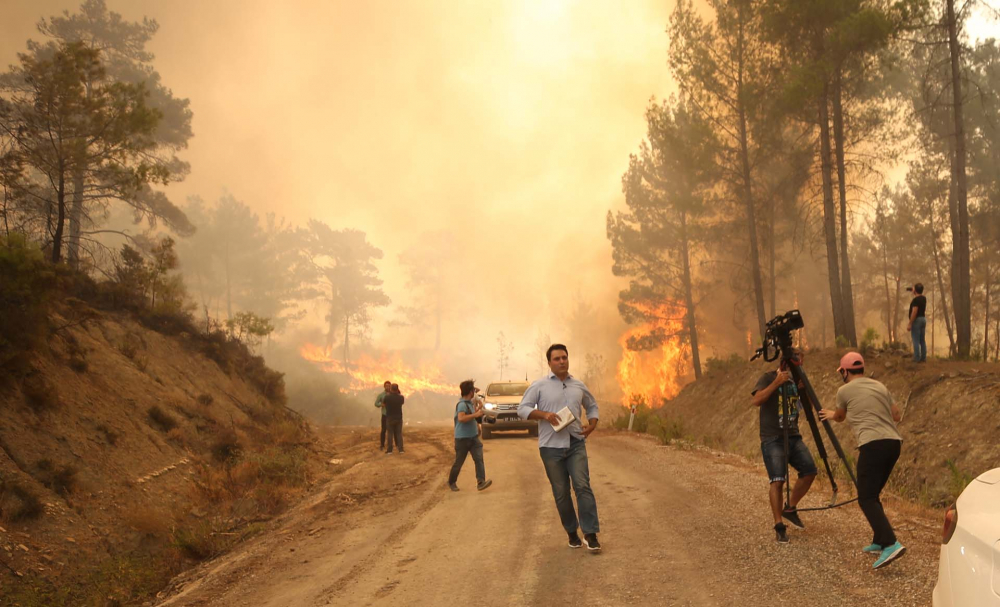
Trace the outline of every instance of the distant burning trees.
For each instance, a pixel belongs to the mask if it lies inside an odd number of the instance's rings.
[[[683,342],[690,347],[691,364],[695,378],[701,378],[701,369],[696,312],[698,282],[692,271],[692,262],[705,245],[703,222],[714,176],[714,140],[710,126],[686,105],[684,98],[651,105],[647,110],[648,134],[638,153],[630,156],[629,168],[622,179],[627,211],[607,214],[607,234],[613,248],[613,274],[631,279],[628,288],[620,293],[619,309],[624,321],[645,326],[623,336],[622,344],[627,353],[621,364],[628,365],[629,351],[671,347],[671,352],[664,352],[665,360],[673,361],[679,358]],[[670,378],[663,379],[659,393],[676,394],[676,370],[672,370]],[[622,380],[623,371],[620,364],[618,378]]]

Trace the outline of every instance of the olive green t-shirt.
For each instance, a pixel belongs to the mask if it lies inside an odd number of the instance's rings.
[[[891,409],[893,399],[887,388],[881,382],[863,376],[840,387],[837,393],[837,409],[846,409],[846,418],[856,434],[858,447],[873,441],[886,439],[902,440],[892,416]]]

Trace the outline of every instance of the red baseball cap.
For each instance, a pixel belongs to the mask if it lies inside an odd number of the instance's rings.
[[[864,369],[865,364],[862,354],[855,352],[849,352],[842,357],[840,363],[839,372],[854,369]]]

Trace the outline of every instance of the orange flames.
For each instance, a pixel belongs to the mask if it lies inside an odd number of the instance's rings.
[[[654,408],[661,407],[665,399],[670,399],[677,395],[691,372],[689,348],[678,335],[684,333],[684,308],[678,304],[641,305],[629,304],[646,318],[645,324],[628,329],[618,340],[622,348],[622,357],[618,363],[617,376],[623,396],[623,404],[628,407],[634,397],[642,397],[646,404]],[[658,333],[668,336],[659,345],[649,350],[640,351],[628,349],[629,339],[640,340],[645,336]]]
[[[321,347],[306,343],[300,350],[302,358],[317,364],[326,372],[348,375],[351,379],[349,389],[356,392],[366,390],[381,389],[383,382],[388,380],[399,385],[401,391],[405,394],[424,391],[446,394],[453,394],[457,392],[458,386],[445,380],[439,368],[431,364],[423,364],[418,370],[405,363],[398,353],[382,353],[377,359],[365,354],[347,364],[333,358]]]

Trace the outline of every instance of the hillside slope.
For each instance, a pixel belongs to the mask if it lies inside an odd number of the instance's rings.
[[[1000,365],[993,363],[934,361],[919,365],[911,362],[905,354],[873,353],[866,357],[868,374],[886,384],[903,410],[900,428],[904,441],[902,455],[890,483],[894,490],[928,505],[944,505],[973,477],[1000,464]],[[747,361],[705,374],[701,380],[690,384],[674,399],[657,412],[661,419],[673,422],[657,424],[663,433],[672,425],[671,432],[682,434],[713,447],[739,454],[755,461],[760,459],[757,410],[750,406],[750,393],[761,374],[776,365]],[[834,407],[836,390],[842,383],[836,371],[842,352],[828,351],[809,352],[805,360],[806,372],[824,407]],[[832,425],[848,456],[856,459],[857,452],[854,435],[847,423]],[[816,450],[804,417],[799,427],[815,456]],[[828,442],[828,451],[836,461],[836,456]]]
[[[222,551],[286,505],[311,474],[309,427],[284,407],[281,376],[220,335],[208,336],[176,330],[176,337],[150,330],[126,313],[104,313],[80,325],[67,320],[67,309],[52,316],[51,326],[71,325],[51,333],[44,348],[21,361],[21,374],[0,388],[0,604],[125,604],[156,591],[178,570]]]

